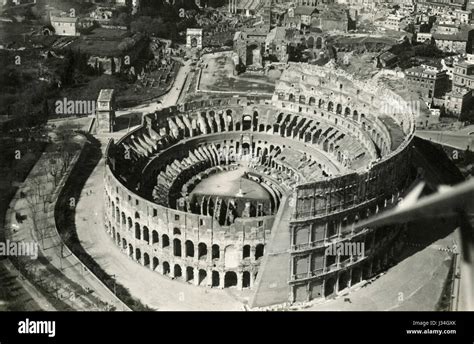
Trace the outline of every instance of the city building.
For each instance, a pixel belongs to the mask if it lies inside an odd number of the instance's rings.
[[[459,90],[454,90],[446,94],[445,99],[444,105],[446,114],[449,115],[455,116],[459,119],[461,119],[463,114],[468,110],[472,108],[473,100],[473,89],[457,89]]]
[[[446,72],[437,67],[433,67],[428,65],[422,65],[420,66],[410,68],[405,71],[405,77],[409,86],[418,92],[426,102],[431,102],[435,98],[441,98],[449,88],[449,79]]]
[[[463,54],[466,53],[473,53],[474,29],[464,29],[457,33],[449,34],[433,33],[432,37],[437,47],[441,50],[447,52],[454,52]]]
[[[464,88],[474,90],[474,64],[467,61],[461,61],[454,64],[453,79],[453,89]]]
[[[78,17],[62,16],[50,15],[50,20],[51,24],[55,31],[55,34],[61,36],[79,36],[78,27]]]
[[[384,22],[383,27],[387,29],[397,31],[401,31],[405,29],[406,25],[406,18],[405,16],[395,15],[389,15]]]

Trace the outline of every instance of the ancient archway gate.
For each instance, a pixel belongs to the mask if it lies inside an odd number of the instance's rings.
[[[202,49],[202,37],[203,33],[202,29],[197,29],[189,28],[188,30],[187,28],[186,43],[186,47],[189,49]]]

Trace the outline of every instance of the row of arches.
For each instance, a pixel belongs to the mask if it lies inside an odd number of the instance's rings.
[[[390,265],[390,261],[393,255],[393,248],[388,252],[387,252],[382,255],[375,256],[371,261],[363,264],[360,264],[352,268],[341,271],[339,273],[328,278],[324,282],[324,297],[332,297],[355,285],[356,285],[364,280],[368,280],[373,276],[387,269]]]
[[[195,257],[199,260],[206,260],[209,258],[213,260],[221,258],[221,247],[217,244],[211,245],[209,250],[207,244],[202,242],[197,243],[197,245],[190,239],[183,241],[179,238],[174,238],[171,240],[168,234],[164,234],[160,235],[157,230],[152,230],[150,236],[150,229],[146,226],[142,226],[137,222],[134,223],[134,239],[144,242],[149,245],[157,245],[162,249],[171,249],[175,257]],[[263,256],[264,252],[264,244],[257,244],[253,246],[247,244],[243,246],[241,254],[241,259],[246,259],[251,257],[250,251],[254,252],[253,258],[257,260]],[[109,221],[109,226],[112,230],[112,234],[115,240],[116,234],[120,235],[118,230]],[[112,216],[119,211],[118,207],[115,207],[115,211],[112,207],[111,212]],[[179,229],[173,233],[178,236],[180,233]],[[126,218],[124,212],[122,212],[122,218]],[[127,229],[130,230],[131,226]]]
[[[205,286],[223,288],[239,287],[239,289],[244,288],[250,288],[252,283],[252,277],[250,271],[240,271],[242,272],[208,270],[201,268],[186,266],[176,263],[174,264],[166,260],[160,263],[160,258],[156,256],[151,257],[147,252],[142,252],[139,247],[134,248],[132,243],[128,243],[126,238],[121,238],[120,233],[115,233],[114,238],[121,249],[127,253],[129,257],[139,263],[153,271],[158,272],[165,276],[175,279],[194,284],[198,286]],[[247,246],[244,250],[248,250]]]
[[[343,104],[324,99],[318,99],[313,96],[302,94],[297,95],[293,93],[285,93],[281,92],[277,95],[279,100],[287,101],[312,106],[322,110],[323,111],[327,111],[359,123],[362,130],[368,134],[376,145],[384,151],[387,150],[383,147],[386,146],[384,139],[380,132],[375,127],[375,125],[371,119],[370,121],[362,111],[362,113],[355,109],[353,109],[349,106],[344,106]],[[379,122],[379,126],[383,126],[383,124]]]

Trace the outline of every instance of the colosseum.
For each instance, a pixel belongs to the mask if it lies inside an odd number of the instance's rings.
[[[415,114],[396,111],[408,108],[400,96],[378,84],[357,80],[342,71],[311,65],[290,63],[283,72],[271,99],[259,99],[233,96],[185,103],[144,116],[142,125],[107,147],[105,180],[106,230],[124,254],[155,272],[200,288],[235,288],[251,290],[250,307],[265,307],[273,304],[302,302],[335,296],[382,271],[397,252],[403,228],[399,226],[373,229],[363,225],[364,220],[397,203],[412,182],[410,167],[412,141],[415,128]],[[363,244],[362,255],[327,255],[328,248],[341,244]]]

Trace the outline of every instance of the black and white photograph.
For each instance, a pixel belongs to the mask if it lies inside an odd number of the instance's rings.
[[[432,338],[445,343],[474,343],[474,71],[474,0],[0,0],[0,320],[0,343],[67,342],[76,335],[65,330],[73,322],[89,321],[93,327],[113,318],[115,331],[133,321],[138,331],[153,330],[166,315],[186,321],[235,317],[257,324],[283,313],[289,322],[294,317],[312,319],[305,327],[312,331],[319,319],[330,317],[335,331],[354,339],[371,335],[357,330],[366,318],[388,338],[424,341]],[[238,323],[228,320],[229,330]]]

